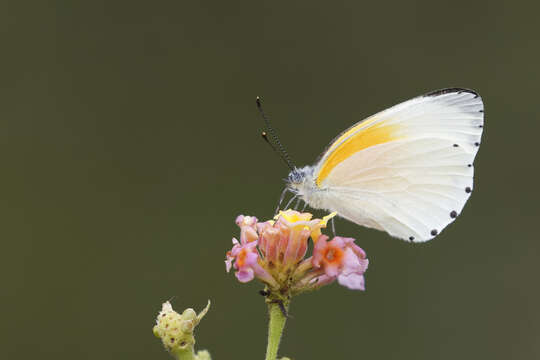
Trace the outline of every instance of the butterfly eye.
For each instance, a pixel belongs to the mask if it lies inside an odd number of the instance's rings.
[[[304,177],[304,175],[299,169],[295,169],[289,173],[288,178],[288,182],[294,184],[298,184],[302,182]]]
[[[294,170],[290,172],[288,176],[288,182],[291,183],[298,183],[299,177],[298,175],[300,175]]]
[[[296,168],[290,172],[288,176],[287,181],[292,184],[301,184],[305,182],[307,178],[309,178],[313,176],[313,169],[310,165],[302,168]]]

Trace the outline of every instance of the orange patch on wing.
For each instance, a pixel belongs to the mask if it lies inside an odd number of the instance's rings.
[[[371,117],[360,122],[350,128],[341,134],[332,144],[328,149],[328,151],[332,151],[333,150],[338,146],[340,142],[344,140],[355,132],[362,127],[367,126],[368,126],[375,121],[376,121],[376,117]]]
[[[372,146],[392,141],[397,138],[395,135],[396,131],[399,127],[399,125],[384,125],[384,123],[380,123],[372,126],[360,131],[343,142],[341,145],[337,146],[338,143],[354,132],[356,126],[338,138],[330,148],[328,151],[333,151],[326,159],[322,165],[316,180],[316,184],[319,186],[329,174],[334,167],[355,153]],[[365,121],[362,125],[366,125]]]

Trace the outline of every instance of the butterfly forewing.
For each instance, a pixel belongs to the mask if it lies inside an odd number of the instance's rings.
[[[473,188],[473,161],[478,149],[483,128],[483,106],[481,98],[473,91],[462,89],[445,89],[412,99],[388,109],[362,121],[344,132],[331,144],[315,166],[315,181],[319,188],[325,189],[325,207],[358,224],[386,231],[393,236],[410,241],[418,242],[430,240],[437,235],[460,214]]]

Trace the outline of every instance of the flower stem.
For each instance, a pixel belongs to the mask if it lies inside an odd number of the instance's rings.
[[[270,317],[269,324],[268,343],[267,345],[266,360],[276,360],[280,341],[286,321],[286,316],[285,316],[279,303],[274,302],[268,304],[269,316]],[[288,303],[283,303],[283,309],[288,310]]]
[[[171,353],[176,360],[194,360],[197,358],[196,357],[194,353],[194,347],[192,346],[185,349],[177,349]]]

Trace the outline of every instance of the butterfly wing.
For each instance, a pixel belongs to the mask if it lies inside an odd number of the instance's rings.
[[[473,162],[479,147],[483,126],[483,104],[479,95],[471,90],[455,88],[436,91],[404,102],[361,121],[338,136],[321,157],[314,170],[315,182],[320,189],[324,189],[323,207],[338,212],[341,216],[361,225],[386,231],[393,236],[410,241],[421,242],[432,239],[460,214],[473,188]]]

